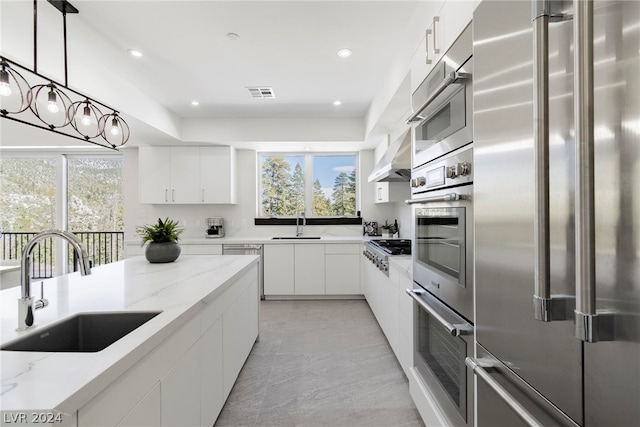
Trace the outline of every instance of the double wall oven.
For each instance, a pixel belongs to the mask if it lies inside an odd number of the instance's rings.
[[[472,355],[473,349],[473,179],[472,80],[473,65],[471,29],[469,25],[413,95],[412,138],[412,161],[411,200],[407,201],[412,207],[414,221],[413,256],[413,271],[414,289],[408,289],[407,293],[414,301],[414,367],[450,424],[456,426],[473,426],[473,376],[465,367],[465,358]]]

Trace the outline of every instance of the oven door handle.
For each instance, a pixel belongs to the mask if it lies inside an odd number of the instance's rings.
[[[420,295],[425,293],[425,291],[406,289],[406,293],[413,299],[426,311],[445,328],[450,335],[454,336],[469,335],[473,334],[473,327],[466,324],[452,324],[445,319],[433,308],[422,299]]]
[[[431,203],[447,201],[451,201],[464,200],[467,196],[455,193],[449,193],[442,196],[428,197],[417,199],[404,200],[407,205],[418,204]]]
[[[437,86],[433,92],[424,102],[417,110],[412,116],[407,119],[406,124],[410,124],[412,122],[423,119],[420,115],[425,108],[430,104],[449,86],[453,84],[463,82],[471,78],[471,73],[466,73],[454,71],[447,75],[445,79]]]

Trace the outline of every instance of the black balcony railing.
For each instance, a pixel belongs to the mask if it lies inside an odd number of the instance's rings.
[[[98,266],[123,259],[124,245],[124,232],[96,232],[72,231],[80,239],[87,250],[90,259],[93,266]],[[33,263],[31,267],[32,278],[40,279],[53,277],[53,269],[55,258],[55,246],[52,238],[45,238],[33,249]],[[4,232],[0,234],[0,239],[2,260],[20,260],[24,247],[30,239],[39,233],[31,232]],[[70,246],[68,259],[69,271],[75,271],[77,255]]]

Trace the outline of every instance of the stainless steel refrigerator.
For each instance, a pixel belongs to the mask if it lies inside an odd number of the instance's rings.
[[[474,46],[474,165],[476,356],[466,361],[477,377],[477,426],[560,425],[601,426],[640,426],[640,1],[612,1],[542,2],[485,0],[478,5],[473,18]]]

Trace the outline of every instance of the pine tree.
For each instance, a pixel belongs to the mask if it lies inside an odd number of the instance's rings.
[[[333,202],[332,208],[333,214],[338,216],[342,216],[346,215],[348,200],[348,177],[345,172],[341,172],[336,178],[334,183],[332,196]]]
[[[325,196],[320,183],[319,179],[315,179],[313,186],[313,216],[331,216],[331,203],[329,199]]]
[[[279,216],[286,215],[290,209],[287,205],[291,184],[290,166],[282,156],[267,157],[262,166],[262,186],[263,190],[262,199],[262,216]]]
[[[290,202],[290,208],[288,214],[290,215],[294,215],[299,212],[303,212],[305,208],[304,203],[304,173],[302,168],[300,164],[296,162],[293,175],[288,199]]]

